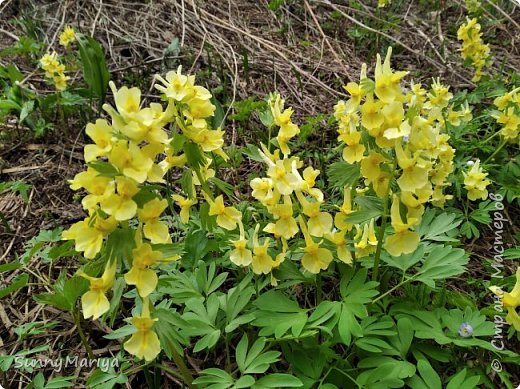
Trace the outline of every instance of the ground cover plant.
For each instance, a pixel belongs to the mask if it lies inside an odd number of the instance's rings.
[[[519,54],[515,42],[520,31],[520,13],[515,2],[391,2],[272,1],[253,5],[231,1],[227,10],[215,3],[79,3],[71,7],[49,3],[8,1],[1,9],[7,15],[0,29],[1,136],[0,161],[0,383],[1,387],[59,388],[63,387],[316,388],[516,388],[520,383],[520,276],[517,220],[520,194],[520,101]]]

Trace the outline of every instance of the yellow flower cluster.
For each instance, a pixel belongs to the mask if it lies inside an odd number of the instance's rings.
[[[75,30],[71,27],[67,26],[60,35],[59,38],[59,44],[65,47],[68,47],[68,45],[76,40],[76,34]]]
[[[518,94],[520,87],[513,90],[498,97],[493,101],[499,112],[493,115],[497,122],[502,125],[500,133],[507,142],[514,142],[518,139],[520,131],[520,94]]]
[[[102,249],[105,239],[120,226],[127,228],[135,225],[135,247],[132,252],[131,269],[123,276],[127,284],[135,286],[144,303],[142,315],[131,320],[138,332],[124,345],[127,351],[147,360],[153,359],[160,351],[157,336],[152,329],[154,320],[149,318],[148,297],[157,288],[158,278],[155,268],[166,261],[175,260],[179,257],[166,257],[153,245],[171,243],[169,225],[160,218],[168,206],[168,201],[147,184],[163,183],[165,174],[174,167],[182,168],[186,165],[191,168],[193,181],[190,199],[177,194],[172,197],[180,209],[180,218],[183,223],[189,222],[190,207],[197,203],[197,192],[195,186],[205,186],[207,177],[215,173],[209,167],[212,159],[206,152],[212,152],[227,158],[221,147],[223,143],[223,131],[210,129],[207,121],[213,114],[215,107],[210,100],[212,96],[206,88],[196,85],[194,76],[183,75],[180,68],[175,72],[169,72],[156,88],[163,92],[168,103],[165,110],[161,104],[153,103],[146,107],[141,108],[141,91],[137,88],[117,87],[110,81],[116,108],[106,104],[102,107],[111,115],[111,121],[100,119],[87,125],[86,133],[94,142],[84,147],[84,157],[89,166],[86,171],[78,173],[70,183],[73,190],[84,189],[88,194],[82,199],[82,205],[89,215],[86,219],[75,224],[63,233],[63,239],[74,240],[76,250],[83,253],[86,258],[94,258]],[[105,294],[112,286],[116,274],[117,262],[111,257],[102,278],[95,278],[79,272],[90,281],[90,290],[81,298],[84,317],[96,319],[108,311],[109,305]],[[241,213],[231,207],[224,207],[222,195],[214,199],[202,189],[202,195],[210,203],[210,214],[217,215],[217,222],[222,228],[233,229],[241,217]],[[204,162],[202,166],[189,164],[188,149]],[[185,148],[174,146],[173,137],[182,138]],[[180,131],[170,134],[165,129],[171,124]]]
[[[517,311],[517,308],[520,307],[520,267],[518,267],[516,273],[516,282],[514,287],[510,293],[502,291],[501,287],[494,286],[490,286],[489,289],[502,300],[503,306],[507,309],[508,313],[506,317],[506,321],[510,324],[514,326],[517,331],[520,331],[520,316]]]
[[[488,44],[484,44],[482,40],[482,34],[480,31],[481,27],[476,18],[471,19],[467,18],[467,22],[461,25],[458,30],[457,38],[462,41],[462,47],[460,50],[463,59],[471,61],[473,68],[474,66],[475,72],[472,81],[476,82],[480,80],[483,74],[483,68],[491,65],[490,50]]]
[[[378,8],[382,8],[389,4],[391,4],[391,0],[378,0]]]
[[[315,274],[327,268],[334,256],[328,249],[321,247],[323,240],[318,241],[314,240],[329,236],[333,225],[333,217],[328,213],[320,210],[323,200],[323,194],[314,184],[320,172],[310,166],[300,171],[303,167],[303,163],[297,156],[291,156],[288,141],[300,132],[299,127],[291,121],[292,108],[284,108],[284,101],[277,92],[269,96],[268,104],[273,124],[279,129],[276,138],[279,148],[272,152],[262,144],[260,154],[267,167],[267,176],[255,178],[250,182],[253,197],[265,206],[271,216],[271,220],[261,231],[271,234],[274,239],[275,247],[272,247],[273,238],[266,237],[261,244],[258,236],[261,224],[257,224],[252,238],[252,246],[248,247],[248,243],[242,223],[239,219],[240,237],[231,243],[235,246],[230,255],[230,260],[240,266],[251,266],[254,274],[268,274],[282,263],[288,249],[288,241],[296,236],[301,231],[305,240],[301,261],[305,270]]]
[[[452,95],[438,80],[434,81],[430,91],[423,89],[421,85],[412,83],[409,91],[405,93],[400,85],[401,79],[408,73],[404,71],[392,71],[390,65],[391,47],[383,64],[378,54],[374,80],[367,78],[365,64],[362,69],[359,83],[350,82],[344,87],[351,97],[346,101],[339,101],[335,107],[335,116],[338,122],[338,140],[344,144],[343,159],[350,164],[359,164],[365,187],[373,190],[377,196],[391,202],[391,223],[395,233],[386,238],[384,246],[389,253],[395,256],[414,251],[419,243],[419,235],[412,229],[420,222],[424,209],[424,204],[428,202],[441,207],[450,196],[443,193],[444,188],[449,185],[446,180],[453,169],[454,150],[448,143],[449,137],[444,131],[444,116],[449,106]],[[357,236],[368,237],[360,246],[370,252],[377,243],[373,235],[374,220],[358,228]],[[455,115],[457,120],[472,118],[467,106]],[[396,179],[398,191],[392,192],[392,183]],[[347,208],[346,215],[353,210]],[[350,191],[345,191],[346,198]]]
[[[45,76],[52,81],[58,91],[62,91],[66,89],[67,81],[71,78],[64,74],[65,70],[65,65],[61,64],[58,60],[56,51],[51,53],[46,53],[40,60],[40,64],[42,68],[45,72]]]
[[[480,198],[480,199],[485,200],[488,196],[488,192],[486,188],[491,182],[486,179],[488,173],[483,172],[480,166],[480,162],[478,159],[476,162],[470,161],[467,163],[472,167],[468,173],[463,172],[465,188],[468,191],[467,196],[469,200],[474,201]]]

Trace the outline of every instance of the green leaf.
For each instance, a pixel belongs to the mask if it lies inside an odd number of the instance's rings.
[[[417,367],[420,374],[429,389],[442,389],[441,379],[426,359],[422,359],[418,361]]]
[[[435,287],[435,280],[443,280],[465,272],[465,266],[468,261],[468,257],[463,249],[455,249],[450,246],[435,246],[428,255],[424,261],[421,268],[419,268],[417,273],[413,276],[414,280],[422,282],[433,288]]]
[[[19,117],[20,122],[23,122],[34,109],[35,102],[34,100],[25,101],[20,112],[20,119]]]
[[[25,273],[22,274],[18,275],[17,275],[11,282],[8,286],[1,288],[0,289],[0,299],[1,299],[21,288],[25,287],[28,283],[29,275]]]
[[[153,313],[153,317],[159,319],[154,325],[154,329],[158,335],[162,348],[167,356],[171,359],[174,352],[176,352],[182,355],[183,353],[183,346],[187,345],[189,341],[180,329],[185,328],[189,325],[178,313],[172,309],[158,308]]]
[[[79,50],[84,79],[89,88],[91,97],[96,97],[99,101],[99,108],[100,110],[104,101],[107,90],[110,77],[106,63],[103,49],[100,45],[94,38],[81,34],[77,34],[77,39]]]
[[[452,242],[459,242],[456,238],[457,228],[463,220],[456,220],[458,215],[444,212],[439,214],[434,209],[428,209],[424,214],[421,220],[421,224],[415,230],[426,240]]]
[[[354,224],[361,224],[369,221],[372,219],[377,217],[381,215],[381,213],[379,210],[371,209],[362,209],[364,210],[355,211],[348,215],[344,220],[349,223]]]
[[[92,161],[87,164],[88,166],[92,168],[98,172],[100,176],[113,177],[120,175],[120,173],[117,168],[110,163],[102,161]]]
[[[266,344],[266,339],[262,337],[257,339],[248,352],[248,340],[247,335],[243,335],[242,339],[237,346],[236,353],[236,360],[240,371],[244,374],[262,374],[268,369],[271,364],[277,362],[281,353],[278,351],[272,351],[262,352]]]
[[[47,383],[44,388],[47,389],[55,389],[59,388],[72,387],[74,386],[74,382],[71,382],[77,379],[77,377],[75,376],[70,376],[68,377],[55,377],[50,379]]]
[[[341,190],[346,186],[353,186],[357,181],[359,177],[360,173],[358,164],[349,164],[345,162],[337,162],[332,164],[331,164],[327,170],[327,175],[329,179],[332,186]]]
[[[198,386],[207,387],[208,384],[220,384],[223,385],[218,388],[228,388],[232,386],[234,382],[233,377],[228,373],[221,369],[215,368],[204,369],[200,374],[201,376],[194,380],[193,383]]]
[[[137,330],[133,325],[126,325],[122,327],[115,330],[108,334],[103,336],[103,338],[108,339],[110,340],[123,338],[128,336],[138,331]]]
[[[259,309],[267,311],[276,312],[304,312],[305,310],[299,307],[297,302],[286,297],[281,291],[271,290],[261,295],[260,295],[254,303]]]
[[[476,387],[480,381],[480,375],[475,375],[467,377],[468,370],[465,368],[460,371],[451,377],[447,386],[446,385],[446,389],[472,389]]]
[[[384,262],[391,266],[399,269],[403,271],[403,273],[423,259],[425,254],[426,249],[425,245],[421,243],[415,251],[411,253],[407,254],[400,255],[399,257],[394,257],[387,253],[383,251],[381,258]]]
[[[257,381],[253,387],[258,389],[263,388],[276,388],[295,387],[299,387],[303,386],[302,381],[298,378],[288,374],[278,373],[274,373],[276,374],[271,374],[263,377]]]
[[[214,114],[211,121],[211,128],[215,130],[224,127],[225,119],[225,113],[219,101],[213,96],[211,99],[212,104],[216,107],[215,108]]]
[[[252,160],[258,162],[264,162],[260,154],[258,147],[255,146],[250,144],[247,144],[246,146],[241,149],[243,154],[250,158]]]

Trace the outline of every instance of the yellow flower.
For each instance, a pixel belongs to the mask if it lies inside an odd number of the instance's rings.
[[[381,111],[382,106],[382,102],[374,102],[373,99],[368,99],[361,107],[361,125],[369,130],[380,127],[384,122],[384,116]]]
[[[327,239],[336,245],[338,259],[347,264],[352,264],[352,255],[348,247],[348,243],[345,237],[345,231],[339,230],[341,231],[336,231],[325,235],[326,239]]]
[[[270,238],[265,238],[264,243],[260,246],[258,239],[258,232],[260,225],[257,223],[253,237],[253,252],[251,264],[253,272],[256,274],[267,274],[273,270],[271,269],[278,267],[283,260],[284,256],[277,256],[276,261],[271,257],[268,252],[270,242]]]
[[[168,204],[167,199],[161,199],[156,198],[144,204],[143,208],[137,210],[137,214],[140,221],[144,223],[143,232],[145,237],[150,240],[152,244],[169,243],[171,240],[167,224],[160,222],[159,218],[163,211],[167,208]]]
[[[333,259],[333,256],[330,250],[320,247],[322,241],[318,243],[314,242],[308,231],[303,219],[300,215],[299,219],[300,227],[305,238],[306,245],[303,250],[305,254],[301,257],[301,262],[305,270],[313,274],[318,274],[322,270],[326,270]]]
[[[139,112],[139,108],[141,100],[141,93],[140,89],[136,87],[130,88],[123,86],[118,90],[114,82],[110,81],[109,85],[112,91],[117,110],[119,114],[125,121],[129,121]],[[103,107],[107,110],[108,104]]]
[[[351,164],[361,161],[364,157],[365,146],[360,143],[361,137],[361,133],[357,132],[347,134],[342,134],[339,138],[347,144],[343,151],[343,159]]]
[[[109,262],[106,265],[103,275],[99,278],[89,276],[82,271],[78,271],[78,275],[89,280],[90,284],[89,291],[83,294],[81,299],[83,315],[85,319],[92,317],[92,320],[96,320],[109,310],[110,304],[105,294],[113,285],[115,278],[116,269],[117,265],[116,261]]]
[[[152,159],[145,155],[139,147],[134,142],[121,140],[114,144],[108,158],[109,162],[118,168],[125,176],[134,180],[142,184],[147,178],[149,172],[153,165]]]
[[[232,241],[234,248],[230,254],[230,261],[239,266],[247,266],[251,264],[252,260],[252,252],[247,247],[247,241],[245,238],[245,233],[242,221],[239,222],[240,232],[240,236],[238,240]]]
[[[411,216],[410,212],[408,212],[406,224],[403,222],[400,213],[400,203],[398,195],[394,195],[391,210],[391,222],[395,232],[394,234],[387,237],[385,241],[384,248],[393,256],[410,253],[417,249],[419,242],[419,234],[408,229],[418,223],[418,219]]]
[[[393,48],[389,47],[383,65],[381,65],[381,58],[379,54],[377,54],[375,73],[375,89],[374,91],[377,97],[383,102],[388,104],[392,102],[402,95],[402,92],[400,86],[400,80],[409,73],[405,71],[400,71],[395,73],[391,72],[390,61]],[[387,5],[388,2],[384,0],[383,3]],[[380,0],[379,4],[381,4]]]
[[[129,272],[124,275],[126,283],[130,285],[135,285],[141,297],[146,297],[154,291],[158,282],[158,278],[156,272],[148,267],[155,265],[160,260],[162,256],[161,252],[152,250],[152,248],[148,243],[142,244],[132,251],[133,260],[132,267]]]
[[[87,170],[79,173],[73,179],[68,181],[72,190],[78,190],[84,187],[89,194],[82,199],[82,204],[85,210],[94,211],[96,207],[109,196],[114,193],[115,185],[113,178],[99,175],[99,173],[94,169],[89,167]]]
[[[179,195],[175,194],[171,196],[176,203],[181,209],[180,214],[181,222],[186,225],[189,221],[190,211],[191,206],[192,206],[197,203],[197,201],[193,199],[185,198]]]
[[[273,183],[271,179],[267,178],[259,178],[257,177],[250,181],[250,186],[253,190],[251,194],[254,198],[263,203],[269,201],[273,196]]]
[[[117,221],[121,221],[128,220],[135,216],[137,209],[137,205],[132,198],[139,190],[136,182],[130,178],[119,176],[116,179],[117,192],[110,195],[100,203],[103,211],[110,215],[114,216]]]
[[[334,224],[338,229],[343,230],[350,231],[352,228],[352,224],[347,222],[345,219],[348,216],[353,212],[352,206],[351,195],[351,187],[345,185],[344,190],[344,198],[342,206],[339,208],[340,212],[336,213],[334,219]]]
[[[298,230],[298,226],[295,219],[293,217],[293,206],[289,196],[285,196],[285,203],[281,204],[276,204],[271,208],[271,212],[277,220],[274,226],[274,232],[275,234],[284,238],[287,240],[291,238],[297,234]]]
[[[514,326],[517,331],[520,331],[520,316],[517,311],[517,309],[520,305],[520,267],[518,267],[516,271],[516,282],[514,287],[510,293],[502,291],[499,287],[495,286],[490,286],[489,288],[491,291],[502,299],[503,306],[507,309],[508,313],[506,317],[506,321],[510,324]]]
[[[102,119],[98,119],[94,124],[88,123],[86,127],[86,134],[93,140],[95,144],[89,144],[84,147],[84,152],[85,162],[90,162],[94,160],[98,157],[104,157],[112,150],[112,134],[113,130],[106,120]]]
[[[62,239],[67,240],[75,240],[75,251],[83,252],[84,257],[89,259],[94,258],[101,250],[104,237],[111,233],[117,226],[117,221],[112,217],[104,219],[98,214],[94,214],[81,221],[74,224],[67,230],[62,233]]]
[[[469,200],[474,201],[480,198],[480,199],[484,200],[488,197],[488,192],[486,188],[492,181],[485,179],[488,173],[484,173],[480,167],[480,161],[477,159],[476,163],[472,163],[472,167],[468,173],[463,172],[465,188],[468,191],[467,196]]]
[[[395,147],[398,164],[402,169],[402,173],[400,177],[397,181],[400,187],[404,191],[409,191],[413,192],[417,189],[425,186],[428,180],[428,171],[423,167],[419,166],[418,161],[417,163],[418,158],[417,154],[413,157],[410,158],[404,150],[399,142],[397,142]]]
[[[296,188],[300,185],[299,181],[296,176],[292,172],[292,166],[288,167],[284,160],[279,160],[275,163],[271,162],[267,172],[267,175],[272,179],[274,187],[283,195],[290,195],[293,191]]]
[[[157,335],[152,328],[154,324],[158,319],[151,319],[150,317],[148,305],[149,303],[147,297],[143,302],[143,308],[140,316],[134,317],[130,320],[137,331],[131,336],[129,340],[124,343],[124,349],[131,354],[136,356],[141,359],[145,359],[147,362],[155,359],[161,350],[160,342]]]
[[[194,86],[195,79],[194,76],[186,76],[181,74],[182,68],[183,67],[179,66],[176,72],[171,71],[166,74],[166,80],[160,76],[155,77],[164,85],[159,85],[155,84],[155,88],[163,93],[170,99],[177,101],[181,101],[193,97],[195,93]]]
[[[311,235],[317,237],[322,237],[332,229],[333,223],[333,218],[329,213],[325,212],[320,212],[320,207],[321,203],[317,202],[310,202],[300,193],[302,192],[297,191],[296,194],[299,201],[302,206],[302,213],[309,217],[307,224],[308,230]]]
[[[219,195],[215,200],[210,202],[209,215],[212,216],[216,215],[217,216],[216,220],[218,225],[223,228],[227,230],[234,230],[236,227],[239,220],[241,220],[241,212],[233,207],[226,207],[224,204],[223,196]]]
[[[68,47],[69,44],[76,40],[76,34],[73,28],[69,26],[67,26],[60,35],[59,38],[59,44],[65,47]]]

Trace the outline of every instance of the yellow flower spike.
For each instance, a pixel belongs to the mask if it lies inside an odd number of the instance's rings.
[[[506,321],[510,324],[514,326],[517,331],[520,331],[520,316],[517,312],[517,309],[520,305],[520,267],[518,267],[516,271],[516,282],[514,287],[510,293],[502,291],[499,287],[495,286],[490,286],[489,289],[495,294],[500,297],[501,297],[503,305],[507,309],[508,313],[506,317]]]
[[[472,81],[478,82],[483,74],[483,67],[491,65],[490,50],[489,45],[485,44],[481,39],[482,35],[480,31],[481,27],[476,18],[471,19],[467,18],[467,23],[460,25],[457,35],[457,39],[462,40],[461,54],[464,60],[470,59],[475,70],[475,71]]]
[[[316,181],[316,179],[320,173],[320,170],[315,169],[309,166],[304,169],[303,174],[303,181],[301,186],[301,190],[307,193],[314,198],[319,202],[323,202],[323,195],[322,191],[317,188],[314,188]]]
[[[71,26],[67,26],[60,35],[59,38],[59,44],[65,47],[68,47],[68,45],[76,40],[76,35],[75,31]]]
[[[133,261],[131,270],[124,275],[125,282],[130,285],[135,285],[140,296],[144,298],[151,294],[155,289],[158,282],[158,278],[156,272],[148,267],[154,265],[161,260],[162,254],[158,251],[153,251],[151,245],[145,243],[132,250]]]
[[[275,235],[282,237],[288,240],[290,239],[298,233],[298,226],[296,221],[293,216],[293,205],[291,201],[289,196],[284,196],[284,204],[277,204],[272,207],[270,211],[274,216],[277,220],[274,225],[274,231]]]
[[[217,216],[216,220],[218,225],[223,228],[227,230],[233,230],[237,227],[237,223],[241,220],[242,215],[240,211],[233,207],[226,207],[224,204],[223,196],[219,195],[214,201],[210,201],[209,215],[212,216],[216,215]]]
[[[155,198],[143,205],[143,208],[137,210],[137,214],[140,221],[144,223],[143,232],[145,237],[150,240],[152,244],[171,243],[168,226],[164,223],[159,221],[160,216],[168,206],[168,203],[166,199],[161,199]]]
[[[153,160],[145,155],[139,147],[134,142],[118,141],[112,148],[108,158],[109,162],[118,168],[125,176],[134,180],[142,184],[147,178],[149,172],[153,165]]]
[[[130,88],[123,86],[118,90],[114,82],[110,80],[109,85],[113,94],[116,108],[120,116],[126,121],[131,120],[135,114],[139,111],[139,107],[141,102],[141,93],[140,89],[136,87]]]
[[[137,330],[124,344],[123,346],[126,351],[135,356],[148,362],[156,358],[161,351],[160,342],[157,335],[152,328],[154,324],[158,319],[151,319],[149,312],[149,301],[147,297],[143,301],[143,307],[141,315],[131,319],[132,324]]]
[[[116,178],[117,194],[111,194],[106,199],[101,202],[101,209],[108,214],[114,216],[116,220],[121,221],[128,220],[135,216],[137,209],[137,204],[131,199],[140,190],[136,182],[129,178],[118,176]]]
[[[298,219],[302,233],[304,234],[306,245],[303,250],[305,254],[301,257],[301,263],[305,270],[313,274],[318,274],[322,270],[326,270],[332,261],[333,260],[333,256],[330,250],[320,247],[322,240],[318,243],[314,242],[308,231],[302,216],[300,215]]]
[[[99,278],[89,276],[82,271],[78,271],[78,275],[89,280],[90,284],[89,290],[81,296],[82,309],[83,315],[85,319],[92,317],[92,320],[96,320],[109,310],[110,304],[105,294],[110,289],[111,289],[115,280],[115,276],[117,265],[116,261],[109,261],[106,265],[103,275]]]
[[[194,199],[185,198],[179,195],[175,194],[171,196],[176,203],[181,209],[180,214],[181,222],[184,224],[188,224],[190,215],[190,208],[198,202]]]
[[[88,123],[86,127],[86,134],[93,140],[95,144],[89,144],[84,147],[84,152],[85,162],[91,162],[97,158],[106,156],[112,150],[112,142],[113,130],[106,120],[102,119],[98,119],[94,124]]]

